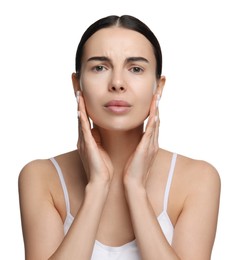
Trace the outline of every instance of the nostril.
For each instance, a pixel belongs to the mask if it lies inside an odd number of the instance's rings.
[[[124,92],[125,91],[125,87],[121,85],[122,86],[117,85],[119,86],[115,85],[111,85],[110,87],[110,91],[117,92],[117,91],[120,92]]]

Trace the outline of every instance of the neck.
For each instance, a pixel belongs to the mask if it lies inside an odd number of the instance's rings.
[[[143,125],[140,125],[140,126],[134,129],[127,131],[109,131],[98,127],[101,138],[101,142],[102,146],[108,154],[111,159],[115,169],[123,169],[127,161],[131,155],[135,150],[142,137],[143,131]]]

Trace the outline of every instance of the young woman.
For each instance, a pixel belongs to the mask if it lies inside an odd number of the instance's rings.
[[[127,259],[132,260],[136,259],[155,260],[161,259],[206,260],[210,259],[215,236],[218,214],[220,190],[220,180],[216,169],[206,162],[192,159],[165,150],[159,147],[159,104],[166,78],[161,76],[162,66],[162,57],[159,43],[149,28],[136,18],[126,15],[121,17],[113,16],[103,18],[91,25],[83,35],[78,47],[76,57],[76,72],[71,75],[77,102],[79,129],[79,136],[76,150],[45,160],[37,160],[29,163],[22,170],[19,177],[19,192],[26,260],[36,260],[55,259],[59,260],[88,259]],[[148,116],[148,121],[144,132],[144,121]],[[93,123],[91,127],[89,117]]]

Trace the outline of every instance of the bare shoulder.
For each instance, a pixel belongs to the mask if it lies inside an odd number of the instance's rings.
[[[25,165],[22,169],[19,175],[19,186],[20,188],[25,186],[30,188],[37,188],[43,184],[47,182],[49,174],[46,174],[53,170],[51,163],[48,159],[38,159],[30,162]]]
[[[221,182],[219,174],[216,168],[210,163],[204,160],[194,159],[178,154],[175,169],[171,199],[170,210],[175,229],[173,242],[173,246],[181,256],[181,258],[192,259],[196,255],[200,259],[209,259],[215,238],[219,207]],[[188,243],[191,247],[187,247]]]
[[[27,259],[35,259],[37,255],[39,259],[48,259],[48,256],[52,254],[62,240],[63,236],[63,224],[66,217],[66,209],[63,191],[61,185],[56,169],[50,159],[37,159],[26,164],[22,169],[19,175],[19,198],[23,235],[25,244]],[[76,162],[74,158],[74,153],[66,153],[55,157],[60,166],[64,168],[69,168],[69,173],[75,166]]]
[[[25,165],[22,169],[19,175],[19,190],[20,202],[23,206],[23,204],[33,205],[32,200],[39,202],[39,200],[48,202],[57,209],[63,220],[66,213],[64,197],[62,187],[59,176],[58,176],[56,167],[50,159],[38,159],[30,162]],[[71,151],[66,153],[58,155],[54,157],[56,164],[60,168],[68,190],[72,196],[78,200],[83,196],[84,186],[85,180],[84,175],[81,170],[81,163],[77,151]],[[74,200],[72,204],[79,202]],[[78,195],[81,194],[81,197]]]
[[[185,177],[196,180],[196,181],[201,180],[201,182],[204,178],[220,182],[220,179],[219,174],[216,168],[210,163],[204,160],[196,159],[177,153],[162,149],[161,148],[158,154],[158,159],[159,160],[161,165],[161,161],[165,161],[166,165],[170,164],[171,160],[173,154],[177,154],[176,165],[176,171],[180,176],[178,177]]]
[[[217,189],[219,192],[220,186],[220,178],[219,174],[217,170],[212,164],[208,162],[203,160],[193,159],[182,155],[178,155],[177,166],[178,170],[178,174],[182,177],[184,177],[190,183],[188,183],[191,188],[191,190],[206,189],[206,188],[210,190],[212,188]]]
[[[54,174],[49,174],[55,172],[55,167],[54,167],[52,162],[51,162],[50,158],[46,159],[37,159],[30,162],[25,165],[21,170],[19,176],[19,183],[26,181],[35,180],[45,182],[49,181]],[[75,157],[75,151],[71,151],[73,152],[69,152],[55,156],[54,158],[64,167],[64,165],[74,167],[76,163]]]
[[[171,201],[174,201],[173,205],[178,205],[178,211],[182,210],[187,203],[193,200],[202,199],[206,200],[210,198],[211,201],[219,202],[221,183],[220,177],[218,172],[216,168],[210,163],[204,160],[196,159],[179,154],[178,153],[176,161],[172,187],[171,192]],[[169,151],[161,149],[159,162],[164,161],[167,170],[170,164],[173,153]]]

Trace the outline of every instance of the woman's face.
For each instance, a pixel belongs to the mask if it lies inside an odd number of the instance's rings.
[[[132,30],[115,27],[99,30],[89,38],[84,47],[84,51],[80,76],[80,86],[85,102],[88,115],[96,125],[105,129],[112,130],[129,130],[137,127],[142,124],[145,119],[148,115],[153,95],[157,89],[158,81],[156,77],[156,61],[151,43],[141,34]]]

